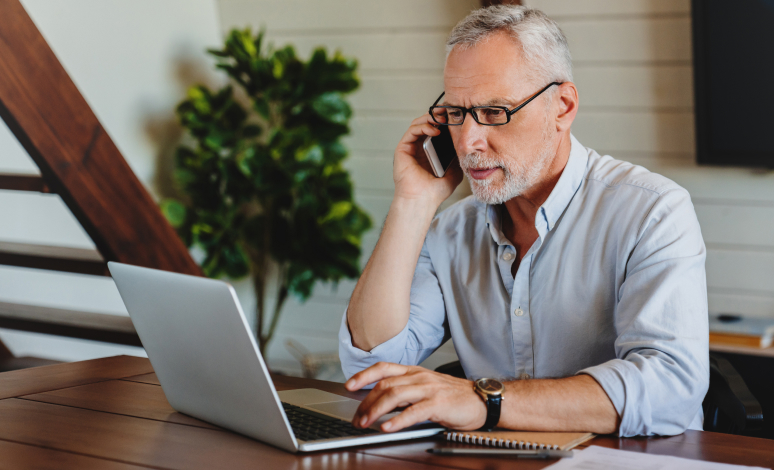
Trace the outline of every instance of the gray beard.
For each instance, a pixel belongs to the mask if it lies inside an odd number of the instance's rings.
[[[479,153],[465,155],[460,161],[461,167],[468,178],[473,195],[480,201],[492,205],[501,204],[523,194],[535,185],[543,172],[553,160],[553,156],[548,128],[543,136],[543,144],[537,159],[530,166],[521,159],[511,156],[498,154],[493,157],[485,158]],[[482,180],[477,180],[469,176],[469,168],[498,167],[503,171],[503,178],[498,185],[492,177]]]

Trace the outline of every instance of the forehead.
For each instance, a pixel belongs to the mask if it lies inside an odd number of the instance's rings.
[[[444,70],[444,78],[445,102],[468,105],[480,103],[499,98],[508,99],[516,99],[520,97],[524,88],[527,74],[523,63],[520,45],[504,33],[495,33],[474,46],[466,49],[454,48],[449,55]]]

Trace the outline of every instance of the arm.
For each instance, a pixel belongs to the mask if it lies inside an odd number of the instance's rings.
[[[697,417],[709,385],[708,316],[705,265],[706,253],[698,221],[687,191],[676,187],[661,194],[643,221],[626,266],[626,278],[619,288],[617,305],[614,319],[617,336],[615,343],[616,359],[579,371],[594,377],[611,399],[621,419],[619,434],[623,436],[680,434],[693,424],[700,427]]]
[[[401,414],[382,424],[383,431],[395,431],[430,419],[452,429],[475,430],[484,424],[486,416],[486,404],[475,392],[473,382],[433,372],[419,367],[385,363],[380,363],[355,375],[345,384],[348,390],[357,390],[371,383],[379,381],[361,405],[352,421],[355,426],[366,427],[396,407],[409,406]],[[499,427],[512,429],[542,431],[587,431],[602,434],[614,432],[618,426],[618,415],[612,403],[598,383],[591,376],[581,375],[570,378],[522,380],[505,383]]]
[[[410,310],[408,322],[399,333],[368,352],[353,346],[345,313],[339,332],[339,355],[343,372],[347,378],[380,362],[387,362],[408,365],[418,365],[450,337],[443,295],[434,267],[426,246],[422,247],[411,282],[410,297]]]
[[[364,351],[369,351],[400,333],[408,322],[410,311],[410,292],[412,280],[424,239],[436,210],[462,180],[462,172],[455,163],[443,178],[435,178],[431,173],[421,146],[426,136],[435,136],[440,132],[429,123],[430,116],[423,116],[413,121],[411,126],[401,140],[395,152],[393,174],[395,185],[395,194],[380,238],[353,292],[346,315],[346,319],[353,346]]]

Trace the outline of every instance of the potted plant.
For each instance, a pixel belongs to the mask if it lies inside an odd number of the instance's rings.
[[[234,83],[214,92],[204,86],[192,87],[176,112],[190,140],[176,149],[174,177],[180,196],[163,200],[160,208],[188,246],[197,246],[206,254],[201,264],[206,276],[237,279],[251,274],[256,297],[256,338],[263,354],[275,333],[284,303],[291,293],[306,301],[317,281],[337,281],[358,276],[361,239],[364,232],[372,226],[369,216],[353,201],[353,189],[348,172],[341,165],[348,153],[339,139],[349,132],[348,122],[353,112],[344,97],[359,86],[356,61],[342,57],[338,52],[329,57],[323,48],[316,49],[307,61],[298,58],[292,46],[276,49],[265,45],[263,31],[253,36],[250,30],[232,30],[222,49],[207,51],[217,58],[217,68],[225,71]],[[275,283],[277,290],[273,307],[267,306],[267,287]]]

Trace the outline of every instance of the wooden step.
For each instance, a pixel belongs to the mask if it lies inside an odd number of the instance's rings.
[[[52,192],[41,175],[37,175],[6,173],[0,173],[0,189],[3,190],[28,191],[46,193],[50,193]]]
[[[4,328],[106,342],[136,346],[142,346],[130,318],[126,316],[72,310],[0,301],[0,328]]]
[[[109,276],[109,274],[105,260],[96,249],[90,249],[56,246],[50,246],[4,241],[0,241],[0,265],[5,265],[94,275]]]

